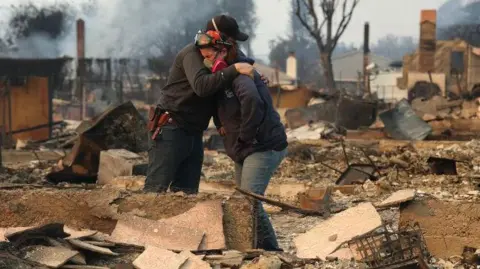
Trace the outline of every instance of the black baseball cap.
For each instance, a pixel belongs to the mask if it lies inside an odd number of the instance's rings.
[[[210,20],[207,24],[206,31],[213,30],[217,30],[216,27],[217,27],[219,31],[228,36],[238,41],[244,41],[248,40],[249,37],[250,36],[240,31],[239,28],[237,21],[232,17],[227,15],[218,15],[220,16],[216,16]]]

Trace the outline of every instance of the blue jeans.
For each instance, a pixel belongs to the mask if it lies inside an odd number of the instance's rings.
[[[188,194],[194,194],[198,192],[199,187],[204,154],[202,133],[191,134],[183,129],[173,125],[165,125],[155,140],[151,139],[152,132],[149,132],[149,161],[146,180],[144,190],[148,192],[163,192],[167,191],[169,187],[172,192],[182,191]]]
[[[244,160],[243,164],[235,163],[235,175],[236,185],[242,189],[261,195],[264,195],[266,189],[273,174],[287,154],[287,149],[280,151],[276,151],[272,150],[263,152],[257,152],[250,155]],[[275,232],[267,214],[264,210],[261,202],[257,201],[255,205],[257,216],[257,238],[256,247],[267,250],[277,250],[279,248]]]

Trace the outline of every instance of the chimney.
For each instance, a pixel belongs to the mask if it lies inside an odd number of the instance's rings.
[[[420,72],[433,72],[435,67],[436,36],[436,10],[421,10],[420,27],[420,31],[419,54],[419,64],[418,68]]]
[[[365,93],[370,93],[370,75],[367,69],[367,65],[368,66],[370,61],[369,36],[369,24],[367,21],[364,25],[364,35],[363,56],[364,56],[363,63],[363,72],[364,78],[363,76],[364,84],[364,89]]]
[[[80,118],[81,120],[85,119],[86,113],[86,95],[84,91],[83,82],[83,78],[85,74],[85,24],[82,19],[78,19],[76,24],[77,34],[77,88],[79,99],[81,103],[80,108]]]
[[[294,52],[290,52],[286,62],[286,71],[287,75],[291,77],[296,80],[297,80],[297,60]]]

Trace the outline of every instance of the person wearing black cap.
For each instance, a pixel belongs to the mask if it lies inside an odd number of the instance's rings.
[[[226,15],[220,15],[213,18],[207,24],[206,31],[213,30],[219,31],[229,37],[237,41],[248,41],[249,35],[244,33],[240,31],[237,21],[233,17]]]
[[[215,111],[215,94],[232,84],[233,80],[240,74],[252,76],[254,71],[253,66],[247,63],[239,63],[228,67],[220,72],[214,74],[206,67],[199,47],[194,44],[189,44],[178,53],[170,70],[166,86],[161,89],[160,97],[155,108],[149,114],[149,161],[144,191],[151,192],[166,192],[169,187],[172,192],[182,191],[189,194],[198,192],[203,161],[203,131],[207,129],[211,118]],[[226,24],[229,31],[240,39],[249,38],[246,34],[240,32],[236,22],[229,19],[220,25]]]

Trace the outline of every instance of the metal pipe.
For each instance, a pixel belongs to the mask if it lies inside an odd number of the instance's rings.
[[[2,126],[3,126],[1,135],[3,139],[4,142],[6,138],[7,114],[7,100],[6,89],[5,87],[2,95],[3,105],[3,112],[2,110],[3,119]],[[6,86],[6,82],[5,80],[5,84]]]
[[[281,91],[281,89],[279,79],[279,71],[278,64],[275,70],[275,76],[277,87],[277,97],[276,108],[279,109],[280,107]]]
[[[10,79],[8,79],[6,85],[6,89],[8,97],[9,116],[8,118],[9,130],[12,130],[12,100],[10,83]],[[14,142],[13,141],[13,134],[10,133],[8,141],[10,143]],[[28,83],[27,84],[28,86]]]
[[[364,85],[364,89],[365,93],[370,94],[370,75],[368,70],[367,69],[370,60],[369,35],[369,24],[367,21],[364,26],[364,35],[363,56],[364,56],[363,63],[363,69]]]
[[[106,77],[107,83],[108,88],[112,88],[112,63],[111,58],[110,58],[106,60],[106,73],[107,79]]]
[[[36,130],[49,127],[51,129],[55,126],[63,123],[65,121],[56,121],[58,122],[53,122],[45,124],[34,126],[32,127],[15,130],[13,131],[9,130],[6,134],[10,135],[27,132]]]
[[[3,151],[3,136],[4,130],[3,126],[0,126],[0,171],[3,167],[2,153]]]
[[[52,125],[53,121],[53,112],[54,114],[53,107],[54,90],[53,85],[53,76],[49,76],[47,81],[48,85],[47,90],[48,88],[48,119],[49,129],[49,133],[48,137],[51,138],[53,133],[53,129]]]

